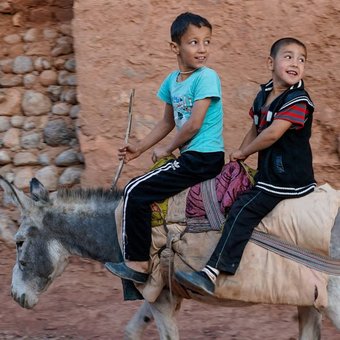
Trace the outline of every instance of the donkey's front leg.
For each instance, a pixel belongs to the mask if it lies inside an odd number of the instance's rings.
[[[148,326],[153,320],[154,319],[151,311],[149,303],[145,301],[134,315],[127,325],[125,329],[125,334],[124,339],[127,340],[138,340],[142,339],[143,334],[145,330]]]
[[[311,306],[303,307],[298,305],[299,334],[299,340],[321,340],[321,328],[322,314],[315,308]]]
[[[172,295],[167,288],[163,290],[157,299],[154,303],[150,303],[150,308],[156,323],[160,336],[160,340],[175,340],[179,339],[179,335],[178,328],[176,320],[176,314],[180,307],[182,299],[176,295]]]
[[[333,323],[335,327],[339,330],[340,330],[340,277],[338,276],[331,276],[329,277],[328,288],[328,305],[326,309],[326,314]]]

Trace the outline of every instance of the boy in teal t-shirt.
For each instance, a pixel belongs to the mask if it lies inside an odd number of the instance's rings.
[[[221,87],[220,80],[216,72],[205,66],[209,53],[212,30],[211,24],[204,18],[198,15],[186,12],[176,18],[171,27],[171,48],[177,57],[179,69],[171,73],[163,82],[158,93],[158,97],[165,102],[165,107],[163,117],[146,137],[136,145],[128,144],[119,149],[118,157],[126,163],[136,158],[163,139],[176,127],[176,134],[166,145],[154,147],[152,157],[153,163],[169,155],[179,147],[180,153],[179,157],[152,171],[131,180],[124,189],[123,226],[123,247],[125,262],[117,263],[106,263],[106,267],[114,274],[122,278],[131,280],[137,283],[145,283],[148,277],[149,256],[151,241],[151,204],[168,198],[198,183],[214,177],[220,172],[224,164],[223,117]]]
[[[158,92],[158,97],[173,107],[175,124],[177,129],[180,130],[184,124],[188,121],[191,116],[191,112],[194,102],[206,98],[211,98],[211,102],[207,110],[205,118],[199,131],[185,144],[181,148],[181,152],[189,151],[210,152],[223,151],[224,149],[222,134],[223,124],[223,115],[221,87],[219,78],[216,72],[207,67],[203,66],[197,70],[189,77],[183,81],[179,82],[177,80],[180,75],[180,71],[174,71],[165,79]]]

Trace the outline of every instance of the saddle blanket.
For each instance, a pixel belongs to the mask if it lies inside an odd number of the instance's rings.
[[[328,275],[305,266],[267,250],[249,241],[246,248],[236,275],[230,276],[221,274],[218,278],[215,293],[217,300],[235,300],[252,303],[280,304],[314,306],[320,310],[327,306],[327,293]],[[152,302],[156,300],[164,286],[173,286],[174,282],[169,280],[174,270],[185,270],[189,271],[202,269],[208,260],[220,237],[220,231],[211,231],[199,233],[185,233],[185,205],[187,191],[169,199],[169,211],[172,205],[183,210],[177,212],[178,223],[168,224],[166,229],[162,226],[154,227],[152,233],[152,245],[150,251],[150,266],[151,272],[148,281],[145,285],[135,285],[147,301]],[[282,201],[277,207],[262,220],[257,230],[277,236],[281,239],[301,247],[309,249],[321,255],[329,255],[330,237],[335,218],[340,206],[340,192],[326,184],[316,188],[314,192],[304,197]],[[116,211],[117,231],[121,225],[122,209],[118,207]],[[162,250],[166,246],[174,252],[174,257],[164,257]]]
[[[253,184],[253,175],[255,175],[255,171],[243,163],[241,163],[235,161],[225,164],[221,171],[221,173],[212,180],[211,187],[216,193],[216,202],[218,203],[218,207],[221,213],[225,215],[233,203],[240,194],[241,193],[251,188]],[[186,209],[185,213],[187,218],[201,218],[206,216],[206,211],[204,206],[204,202],[202,188],[203,183],[199,183],[189,189],[186,204]]]
[[[179,194],[169,198],[161,202],[156,202],[151,205],[152,215],[152,227],[163,225],[165,223],[186,223],[193,226],[198,232],[199,226],[207,223],[207,213],[204,204],[204,199],[203,197],[205,193],[213,194],[216,202],[212,207],[212,211],[214,215],[219,214],[223,216],[227,213],[232,204],[241,193],[252,187],[253,183],[253,177],[256,171],[243,163],[235,162],[228,162],[222,169],[220,174],[214,178],[205,182],[197,184],[192,187],[185,190]],[[221,225],[210,225],[207,229],[220,229]],[[207,201],[211,202],[210,197]],[[160,161],[157,166],[161,165]]]

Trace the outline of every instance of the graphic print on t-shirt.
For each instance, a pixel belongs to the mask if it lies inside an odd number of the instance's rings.
[[[174,113],[174,117],[177,128],[182,128],[182,127],[186,121],[190,118],[192,107],[193,105],[192,98],[186,96],[182,96],[180,97],[174,96],[172,101],[173,105]]]

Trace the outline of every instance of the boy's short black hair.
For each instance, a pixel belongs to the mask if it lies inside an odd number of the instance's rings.
[[[275,58],[279,50],[284,46],[291,44],[296,44],[304,48],[306,56],[307,58],[307,49],[304,43],[303,43],[299,40],[295,38],[290,37],[286,37],[278,40],[273,44],[270,50],[270,56],[273,58]]]
[[[171,26],[170,32],[171,34],[171,40],[176,43],[180,44],[182,36],[184,35],[190,25],[193,25],[197,27],[208,27],[212,31],[212,27],[208,20],[200,16],[189,12],[185,12],[185,13],[180,14],[174,21]]]

